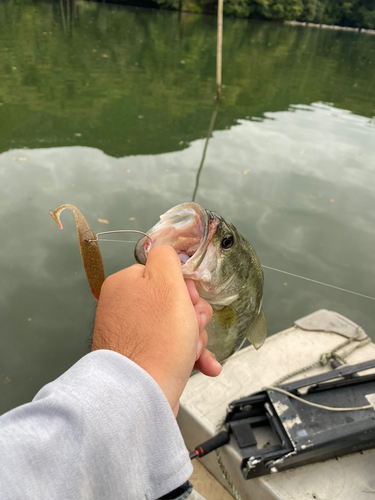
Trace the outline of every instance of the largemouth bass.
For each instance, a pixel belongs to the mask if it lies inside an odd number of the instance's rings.
[[[219,215],[204,209],[194,202],[182,204],[172,208],[160,217],[160,221],[147,232],[150,239],[144,237],[136,244],[135,257],[140,264],[145,264],[149,250],[156,245],[171,245],[180,257],[184,277],[195,282],[199,295],[213,307],[213,317],[206,329],[208,334],[207,348],[215,355],[218,361],[222,362],[241,347],[246,337],[257,350],[262,345],[266,337],[266,324],[262,308],[263,286],[263,273],[257,256],[254,249],[232,224],[228,223]]]

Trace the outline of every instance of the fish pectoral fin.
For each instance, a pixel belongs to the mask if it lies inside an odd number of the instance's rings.
[[[259,349],[263,344],[266,338],[267,334],[267,330],[266,321],[264,315],[263,310],[261,310],[258,315],[248,328],[245,335],[249,341],[254,347],[255,349]]]

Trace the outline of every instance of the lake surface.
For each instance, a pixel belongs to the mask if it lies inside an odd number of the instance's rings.
[[[72,203],[82,211],[96,231],[130,228],[146,230],[156,223],[158,216],[174,205],[191,200],[210,120],[214,109],[216,26],[215,18],[90,3],[79,3],[77,18],[63,22],[59,4],[4,1],[0,7],[0,413],[31,399],[42,385],[54,379],[87,352],[95,308],[82,268],[72,214],[63,212],[64,231],[59,231],[48,212],[63,203]],[[201,175],[196,201],[226,218],[254,245],[262,264],[375,297],[375,36],[225,19],[223,57],[223,97]],[[294,320],[321,308],[338,311],[362,326],[375,340],[375,302],[265,269],[264,309],[270,335],[291,326]],[[134,244],[101,243],[107,275],[133,263]]]

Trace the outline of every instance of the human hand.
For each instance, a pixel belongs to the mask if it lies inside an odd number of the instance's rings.
[[[206,375],[217,376],[221,371],[221,366],[205,347],[207,343],[207,335],[205,328],[212,316],[212,309],[207,302],[200,298],[192,281],[184,281],[182,274],[180,261],[174,249],[169,246],[157,246],[150,251],[145,266],[136,264],[107,278],[102,287],[97,309],[93,336],[92,349],[109,349],[120,353],[132,360],[150,374],[162,389],[172,409],[177,413],[179,399],[194,366]]]

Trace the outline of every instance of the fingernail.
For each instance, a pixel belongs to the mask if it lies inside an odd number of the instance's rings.
[[[222,368],[222,367],[221,363],[216,359],[216,356],[213,352],[212,354],[215,361],[215,363],[219,368],[220,366],[220,372]]]
[[[208,316],[204,313],[200,313],[201,321],[201,330],[202,330],[206,327],[209,322],[209,320]]]
[[[222,370],[222,366],[221,363],[216,360],[215,361],[216,363],[215,364],[220,368],[220,372]]]
[[[204,348],[204,346],[202,340],[199,339],[198,342],[197,349],[196,362],[197,360],[200,356]]]

